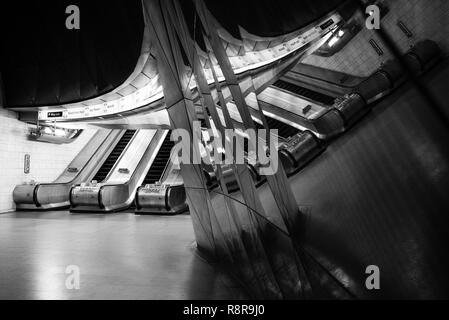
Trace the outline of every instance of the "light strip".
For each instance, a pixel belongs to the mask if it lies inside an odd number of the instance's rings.
[[[139,108],[157,101],[163,98],[163,90],[161,85],[159,85],[159,76],[155,76],[149,84],[124,97],[108,102],[89,106],[75,107],[71,108],[62,106],[57,108],[50,108],[38,111],[38,117],[39,121],[78,120],[102,116],[118,114]],[[243,56],[229,57],[236,74],[239,74],[265,66],[281,59],[300,49],[310,42],[319,38],[335,27],[341,19],[340,14],[334,14],[326,18],[318,25],[286,42],[274,47],[254,52],[248,52]],[[205,69],[207,81],[210,84],[215,83],[210,69]],[[333,23],[328,25],[324,30],[320,28],[320,24],[332,20]],[[219,81],[225,81],[221,71],[218,67],[217,74]],[[197,86],[193,78],[191,84],[191,90]]]

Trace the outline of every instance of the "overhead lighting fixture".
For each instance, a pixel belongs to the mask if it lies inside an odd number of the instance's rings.
[[[44,133],[48,134],[52,134],[53,132],[51,128],[49,127],[45,127],[44,129]]]

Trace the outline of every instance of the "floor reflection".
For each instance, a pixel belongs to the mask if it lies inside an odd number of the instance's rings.
[[[0,215],[0,299],[239,299],[245,296],[241,289],[229,278],[208,263],[196,253],[193,231],[189,215],[171,216],[136,216],[132,213],[123,213],[108,215],[72,215],[65,211],[44,212],[15,213]],[[80,266],[80,290],[70,290],[65,286],[68,275],[65,268],[70,265]]]

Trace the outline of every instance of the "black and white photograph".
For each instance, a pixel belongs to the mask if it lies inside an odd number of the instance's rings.
[[[302,301],[449,300],[449,0],[36,0],[0,2],[0,301],[126,300],[164,303],[162,312],[174,319],[263,319],[287,307],[299,311]]]

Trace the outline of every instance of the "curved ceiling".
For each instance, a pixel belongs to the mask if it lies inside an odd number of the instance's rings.
[[[3,47],[0,58],[0,65],[4,87],[5,105],[9,107],[29,107],[48,106],[74,103],[98,97],[113,90],[123,84],[133,72],[141,53],[144,25],[141,0],[62,0],[49,2],[33,0],[28,2],[25,11],[22,4],[8,5],[0,4],[0,18]],[[218,21],[232,36],[239,38],[239,25],[252,34],[264,37],[272,37],[289,33],[310,24],[348,0],[205,0],[208,8]],[[67,30],[65,26],[67,15],[64,8],[73,4],[78,5],[81,13],[81,30]],[[195,14],[192,0],[180,0],[189,26],[192,28]]]
[[[205,1],[208,8],[217,19],[223,27],[227,29],[234,37],[239,38],[238,25],[242,26],[245,30],[255,35],[263,37],[275,37],[289,33],[301,28],[315,21],[345,2],[345,0],[228,0],[224,1],[214,0]]]

